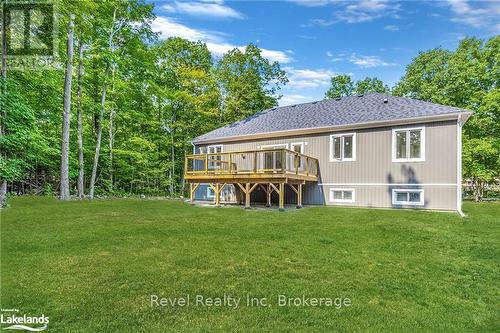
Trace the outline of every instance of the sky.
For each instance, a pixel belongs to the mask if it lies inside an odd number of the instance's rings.
[[[228,50],[254,43],[262,50],[262,55],[271,61],[278,61],[287,74],[289,82],[280,92],[283,96],[278,103],[282,106],[323,99],[332,75],[347,74],[357,81],[367,76],[379,78],[391,87],[402,77],[406,67],[419,52],[438,47],[455,50],[460,39],[466,37],[489,38],[500,33],[500,0],[475,2],[463,0],[418,2],[412,1],[363,0],[359,1],[325,0],[241,1],[205,0],[201,1],[154,1],[156,18],[152,24],[153,31],[158,32],[161,38],[176,36],[205,42],[215,59],[220,58]]]

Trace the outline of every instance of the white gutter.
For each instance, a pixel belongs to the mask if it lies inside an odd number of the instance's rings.
[[[456,192],[457,198],[457,210],[458,214],[462,217],[466,216],[462,210],[462,126],[464,122],[462,122],[462,115],[458,113],[457,124],[457,171],[456,169],[457,177],[457,194]]]

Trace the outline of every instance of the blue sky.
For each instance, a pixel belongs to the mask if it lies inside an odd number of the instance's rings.
[[[485,39],[500,33],[500,0],[488,2],[475,2],[463,0],[432,2],[370,0],[354,1],[327,0],[253,1],[235,1],[206,0],[202,1],[154,1],[156,18],[151,27],[163,38],[178,36],[191,40],[202,40],[216,58],[231,49],[253,43],[261,48],[265,57],[273,61],[278,61],[286,71],[290,81],[282,91],[283,97],[280,101],[280,106],[322,99],[329,84],[330,77],[337,74],[349,74],[356,80],[369,76],[376,76],[392,87],[403,74],[406,66],[420,51],[438,47],[454,49],[461,38],[471,36]]]

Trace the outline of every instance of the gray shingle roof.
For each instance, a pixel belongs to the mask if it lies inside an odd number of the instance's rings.
[[[344,97],[340,99],[332,99],[295,105],[279,107],[262,111],[245,119],[204,134],[194,139],[194,143],[223,138],[281,131],[311,128],[349,125],[384,121],[403,120],[412,118],[469,112],[463,109],[436,104],[413,99],[377,93],[364,95]]]

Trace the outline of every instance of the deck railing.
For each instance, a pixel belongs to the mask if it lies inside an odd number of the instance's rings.
[[[318,159],[289,150],[281,148],[282,149],[276,149],[219,153],[199,154],[187,155],[185,161],[185,171],[186,175],[209,175],[232,174],[236,175],[245,174],[292,174],[304,176],[318,177]]]

